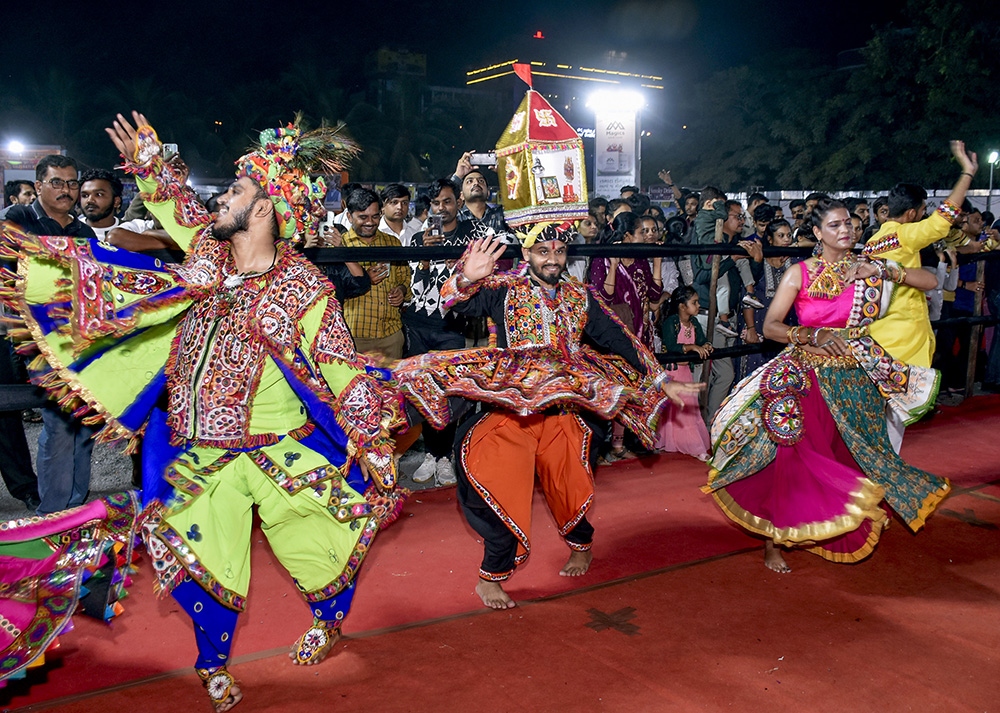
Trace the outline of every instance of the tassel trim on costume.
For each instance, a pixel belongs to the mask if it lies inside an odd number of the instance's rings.
[[[45,341],[41,327],[31,316],[31,310],[22,291],[18,291],[12,307],[20,314],[25,327],[8,331],[8,337],[20,343],[15,351],[20,354],[40,353],[31,362],[35,372],[41,372],[46,363],[51,369],[44,373],[36,373],[31,379],[32,383],[45,389],[50,399],[56,402],[61,409],[87,419],[89,425],[97,426],[104,422],[104,427],[94,436],[97,442],[109,442],[134,435],[132,431],[124,427],[94,396],[78,379],[75,373],[60,362]],[[29,254],[42,252],[36,243],[24,242],[20,246]],[[0,238],[10,240],[9,223],[3,223]],[[18,267],[20,280],[25,278],[26,264],[22,259]],[[37,241],[38,237],[32,235],[23,239]]]

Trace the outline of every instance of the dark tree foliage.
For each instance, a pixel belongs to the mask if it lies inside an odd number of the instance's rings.
[[[892,25],[879,29],[862,51],[863,65],[841,70],[803,54],[759,56],[754,65],[724,70],[682,92],[676,114],[692,118],[688,130],[667,132],[666,141],[644,143],[644,179],[652,182],[658,169],[668,167],[687,186],[715,183],[733,191],[754,187],[793,190],[882,189],[904,179],[930,186],[950,186],[955,176],[947,145],[950,139],[960,138],[985,161],[987,149],[1000,147],[1000,3],[983,0],[910,0],[902,17]],[[973,185],[985,187],[984,171]]]

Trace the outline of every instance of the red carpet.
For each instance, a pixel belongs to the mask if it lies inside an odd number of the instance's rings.
[[[535,517],[532,558],[510,583],[509,592],[521,603],[583,587],[582,591],[504,613],[454,617],[482,609],[472,590],[481,551],[455,505],[453,489],[422,493],[409,504],[407,517],[380,537],[363,571],[342,651],[318,670],[300,671],[278,657],[310,620],[291,583],[263,545],[255,544],[251,602],[235,639],[236,673],[249,697],[237,710],[284,710],[295,700],[304,710],[356,710],[374,705],[387,710],[463,710],[486,703],[494,710],[690,710],[754,699],[780,710],[906,709],[894,707],[904,694],[920,710],[988,710],[1000,697],[985,698],[986,674],[996,658],[997,526],[1000,520],[1000,487],[980,485],[1000,477],[1000,398],[984,396],[910,430],[903,455],[913,463],[953,479],[957,491],[916,538],[896,523],[871,559],[855,567],[834,566],[801,552],[788,556],[795,573],[783,578],[762,568],[757,542],[733,528],[698,489],[705,469],[693,459],[672,456],[600,470],[593,519],[598,529],[594,566],[586,578],[570,579],[556,576],[567,554],[540,502]],[[12,708],[53,700],[53,710],[94,710],[127,705],[146,710],[208,709],[189,667],[195,655],[190,626],[170,600],[154,600],[146,568],[136,579],[124,615],[110,628],[82,618],[48,667],[11,686],[0,704]],[[586,628],[591,608],[610,614],[634,606],[637,635]],[[959,696],[958,681],[972,697]],[[143,679],[140,685],[106,690]]]

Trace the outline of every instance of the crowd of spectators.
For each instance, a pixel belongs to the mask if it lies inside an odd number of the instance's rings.
[[[665,170],[660,176],[672,194],[672,201],[658,206],[636,186],[622,186],[619,197],[591,199],[587,216],[573,224],[571,244],[729,245],[735,253],[718,257],[716,289],[712,292],[714,256],[675,254],[647,258],[570,256],[567,268],[572,278],[592,284],[593,290],[639,339],[656,352],[693,357],[684,378],[704,379],[709,384],[699,428],[682,434],[683,423],[675,423],[657,444],[705,458],[707,443],[704,428],[736,382],[770,359],[777,345],[737,357],[712,357],[715,349],[763,343],[762,322],[782,275],[800,258],[787,255],[764,255],[763,247],[809,247],[816,242],[803,222],[824,194],[812,193],[783,205],[756,191],[739,202],[713,186],[683,190]],[[434,181],[414,198],[409,188],[395,182],[376,192],[358,183],[342,186],[342,211],[327,213],[316,235],[305,236],[302,247],[402,247],[461,246],[490,231],[515,242],[500,206],[490,203],[489,171],[473,166],[465,153],[452,176]],[[471,324],[444,309],[439,290],[454,268],[454,259],[320,264],[334,285],[359,351],[390,361],[431,351],[459,349],[485,334],[484,325]],[[48,156],[38,163],[35,181],[9,181],[5,187],[2,217],[36,233],[98,238],[114,246],[136,251],[177,249],[138,198],[123,206],[123,184],[113,172],[97,168],[80,173],[72,157]],[[0,412],[0,473],[10,493],[42,515],[82,504],[88,495],[93,429],[51,404],[41,409],[42,426],[35,474],[19,412]],[[961,263],[957,256],[1000,247],[999,221],[967,202],[949,238],[923,251],[923,265],[938,277],[937,288],[927,293],[932,320],[974,315],[977,301],[985,297],[984,313],[1000,315],[1000,261]],[[1000,390],[1000,328],[973,345],[971,325],[947,323],[939,329],[935,365],[942,370],[945,392],[965,391],[970,345],[982,351],[974,378],[988,390]],[[455,483],[451,431],[424,433],[426,454],[413,477],[416,482]],[[891,217],[892,195],[845,198],[860,247]],[[0,332],[0,384],[24,383],[27,371],[4,333]],[[634,455],[639,448],[620,427],[614,427],[603,457],[605,462]],[[169,162],[183,184],[188,170],[178,155]],[[686,439],[694,446],[671,446]]]
[[[657,351],[668,352],[667,344],[675,345],[677,309],[670,296],[680,290],[693,290],[698,298],[698,340],[705,338],[705,346],[716,348],[761,345],[760,351],[735,357],[711,359],[698,345],[684,347],[683,352],[696,355],[695,378],[705,378],[709,389],[702,415],[708,423],[735,383],[765,363],[780,346],[763,342],[762,322],[782,276],[801,257],[763,254],[763,247],[790,248],[815,246],[814,235],[803,227],[810,212],[827,194],[812,193],[783,205],[760,193],[749,193],[744,201],[733,200],[713,185],[685,191],[673,181],[669,171],[659,173],[674,197],[664,207],[653,204],[634,186],[623,186],[619,198],[590,200],[588,219],[579,222],[580,242],[604,244],[638,242],[683,245],[727,244],[736,254],[718,257],[716,292],[711,294],[714,257],[707,255],[682,255],[642,260],[641,266],[622,260],[603,258],[592,260],[588,274],[595,291]],[[974,316],[977,301],[985,298],[980,314],[1000,315],[1000,261],[959,261],[958,256],[1000,248],[1000,221],[966,201],[949,237],[922,252],[922,265],[937,276],[937,287],[926,294],[932,320]],[[1000,329],[987,329],[983,338],[974,342],[974,327],[968,322],[945,322],[937,331],[935,366],[942,371],[942,393],[947,396],[966,392],[970,346],[979,350],[972,379],[988,391],[1000,391]],[[901,218],[892,213],[893,193],[873,198],[845,197],[860,250],[885,222]],[[901,183],[894,191],[930,212],[935,206],[926,204],[926,192],[919,187]],[[617,280],[608,281],[609,267],[614,262]],[[709,310],[714,301],[714,323],[709,331]]]

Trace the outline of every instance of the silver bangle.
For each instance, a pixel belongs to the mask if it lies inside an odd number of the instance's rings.
[[[654,378],[650,388],[655,388],[659,387],[662,382],[670,380],[670,376],[666,370],[663,370],[658,376]]]

